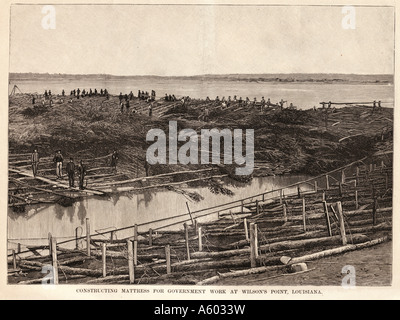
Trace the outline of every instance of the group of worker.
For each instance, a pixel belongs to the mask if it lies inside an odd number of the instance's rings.
[[[71,156],[69,161],[66,165],[66,172],[68,176],[69,184],[70,189],[75,187],[75,173],[77,170],[78,174],[79,188],[81,190],[85,189],[85,183],[86,167],[81,159],[78,166],[76,166],[72,157]],[[57,151],[53,158],[56,168],[56,180],[63,179],[63,170],[64,158],[60,150]],[[39,154],[36,147],[31,155],[31,160],[33,175],[35,178],[38,174],[38,171],[40,159]],[[118,153],[115,149],[111,156],[111,160],[110,165],[114,173],[117,173],[117,165],[119,157]]]

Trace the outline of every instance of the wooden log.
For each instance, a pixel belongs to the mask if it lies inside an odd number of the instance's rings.
[[[385,242],[389,239],[385,236],[380,238],[354,245],[347,245],[332,249],[326,250],[311,254],[299,257],[293,258],[289,261],[289,264],[293,264],[314,260],[319,259],[337,254],[339,254],[352,251],[369,247]]]
[[[106,262],[106,243],[102,243],[102,264],[103,278],[106,277],[107,273]]]
[[[257,233],[257,224],[253,223],[250,223],[250,259],[251,267],[253,268],[257,266],[257,262],[258,252]]]
[[[166,245],[165,247],[166,263],[167,274],[170,274],[171,272],[171,258],[170,249],[170,245]]]
[[[135,277],[134,269],[133,252],[133,245],[131,240],[127,240],[128,258],[129,277],[129,283],[132,284],[134,283]]]
[[[305,199],[303,196],[302,201],[302,210],[303,224],[303,228],[304,232],[307,232],[306,219],[306,208]]]
[[[202,229],[200,226],[198,229],[198,250],[199,252],[203,251],[202,238]]]
[[[91,253],[91,242],[90,227],[90,223],[89,218],[86,218],[86,252],[88,257],[90,257]]]
[[[343,213],[342,206],[341,202],[337,202],[337,211],[339,222],[340,232],[342,240],[342,244],[343,246],[347,245],[347,239],[345,229],[344,218]]]
[[[243,224],[244,224],[245,240],[247,242],[249,242],[249,236],[248,231],[247,218],[244,218]]]
[[[327,226],[328,234],[328,236],[332,237],[332,233],[331,226],[330,222],[329,213],[326,201],[323,201],[324,212]]]
[[[184,224],[185,239],[186,253],[186,257],[189,262],[190,259],[190,255],[189,240],[188,227],[186,221]]]
[[[56,238],[52,237],[51,240],[51,249],[52,253],[51,254],[52,258],[53,274],[53,282],[56,286],[59,282],[58,271],[57,252],[57,243]]]

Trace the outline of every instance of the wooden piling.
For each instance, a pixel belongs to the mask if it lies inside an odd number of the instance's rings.
[[[87,256],[91,257],[91,242],[90,229],[90,225],[89,218],[86,218],[86,234],[87,250]]]
[[[137,254],[138,250],[138,240],[134,240],[133,243],[133,258],[134,266],[137,266],[138,264]]]
[[[107,272],[106,269],[106,243],[102,243],[102,265],[103,277],[106,277]]]
[[[18,254],[21,253],[21,243],[18,243],[17,246],[17,252]]]
[[[115,236],[115,231],[111,231],[110,234],[110,243],[113,243]]]
[[[259,214],[259,203],[258,202],[260,201],[256,200],[256,214]]]
[[[134,262],[133,255],[134,257],[133,250],[133,246],[132,241],[128,239],[127,241],[128,259],[129,276],[129,280],[130,284],[133,284],[135,279],[134,270]]]
[[[344,170],[341,170],[341,182],[343,185],[346,181],[346,178]]]
[[[170,250],[170,246],[169,244],[165,246],[166,262],[167,275],[168,274],[172,273],[171,272],[171,257]]]
[[[52,258],[53,274],[54,284],[58,284],[59,282],[58,271],[57,252],[57,242],[56,238],[53,237],[51,238]]]
[[[342,197],[343,195],[343,187],[342,182],[339,182],[339,196]]]
[[[242,199],[241,201],[241,214],[243,214],[244,207],[244,203]]]
[[[326,222],[327,226],[328,234],[331,238],[332,235],[332,232],[331,227],[329,215],[328,208],[326,201],[323,201],[323,206],[325,217]]]
[[[318,181],[314,181],[314,188],[315,192],[318,192]]]
[[[339,202],[337,202],[337,211],[339,222],[340,230],[342,241],[342,245],[347,245],[347,239],[345,229],[344,218],[342,208],[342,204],[339,200]]]
[[[247,220],[245,217],[243,221],[244,225],[244,228],[246,241],[249,241],[248,229]]]
[[[76,227],[75,230],[75,249],[78,250],[79,248],[79,242],[78,237],[79,239],[78,232],[79,227]]]
[[[49,249],[49,256],[51,259],[52,253],[52,234],[50,233],[48,233],[48,237]]]
[[[250,256],[251,268],[255,268],[257,265],[258,250],[257,231],[257,224],[253,223],[250,223]]]
[[[134,226],[134,240],[138,240],[138,226],[136,223]]]
[[[326,201],[326,195],[325,191],[323,191],[322,196],[322,201]]]
[[[301,191],[300,186],[297,187],[298,196],[299,200],[301,197]]]
[[[306,222],[306,210],[305,199],[303,196],[302,201],[302,207],[303,223],[303,229],[305,233],[307,231]]]
[[[279,192],[279,196],[280,204],[284,203],[283,202],[283,196],[282,195],[283,191],[281,188]]]
[[[188,261],[190,260],[190,256],[189,239],[189,233],[187,224],[185,221],[184,225],[185,237],[186,253],[186,256]]]
[[[12,254],[13,268],[14,270],[17,269],[16,257],[16,253],[14,249],[12,250]]]
[[[355,210],[358,210],[359,209],[358,196],[358,192],[359,191],[355,190]]]
[[[202,240],[202,229],[200,226],[198,229],[198,250],[200,253],[203,249]]]
[[[149,230],[149,246],[152,246],[153,244],[153,235],[152,237],[153,231],[151,227]]]
[[[287,214],[287,208],[286,204],[283,204],[283,214],[284,222],[286,223],[288,221]]]
[[[326,190],[329,190],[329,176],[327,175],[325,175],[326,183]]]

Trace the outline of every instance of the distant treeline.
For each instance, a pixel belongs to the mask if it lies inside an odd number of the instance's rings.
[[[266,82],[309,82],[332,83],[344,83],[393,84],[394,80],[394,76],[390,74],[369,75],[351,74],[308,74],[304,73],[282,74],[233,74],[215,75],[211,74],[191,76],[156,76],[152,75],[138,76],[119,76],[104,74],[83,74],[79,75],[73,74],[60,74],[38,73],[9,73],[9,81],[30,80],[81,80],[86,79],[101,80],[146,79],[172,79],[181,80],[224,81]]]

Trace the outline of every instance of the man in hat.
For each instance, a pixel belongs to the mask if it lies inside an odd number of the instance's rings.
[[[32,168],[34,177],[36,177],[38,169],[39,159],[39,155],[37,149],[34,149],[34,151],[31,156]]]
[[[63,161],[63,157],[61,153],[61,150],[58,150],[56,154],[53,159],[53,163],[54,161],[56,164],[56,171],[57,179],[61,179],[62,177],[62,171]]]
[[[66,168],[66,170],[68,175],[69,183],[69,187],[74,187],[74,181],[75,165],[73,161],[73,158],[70,158],[70,160],[67,165]]]

